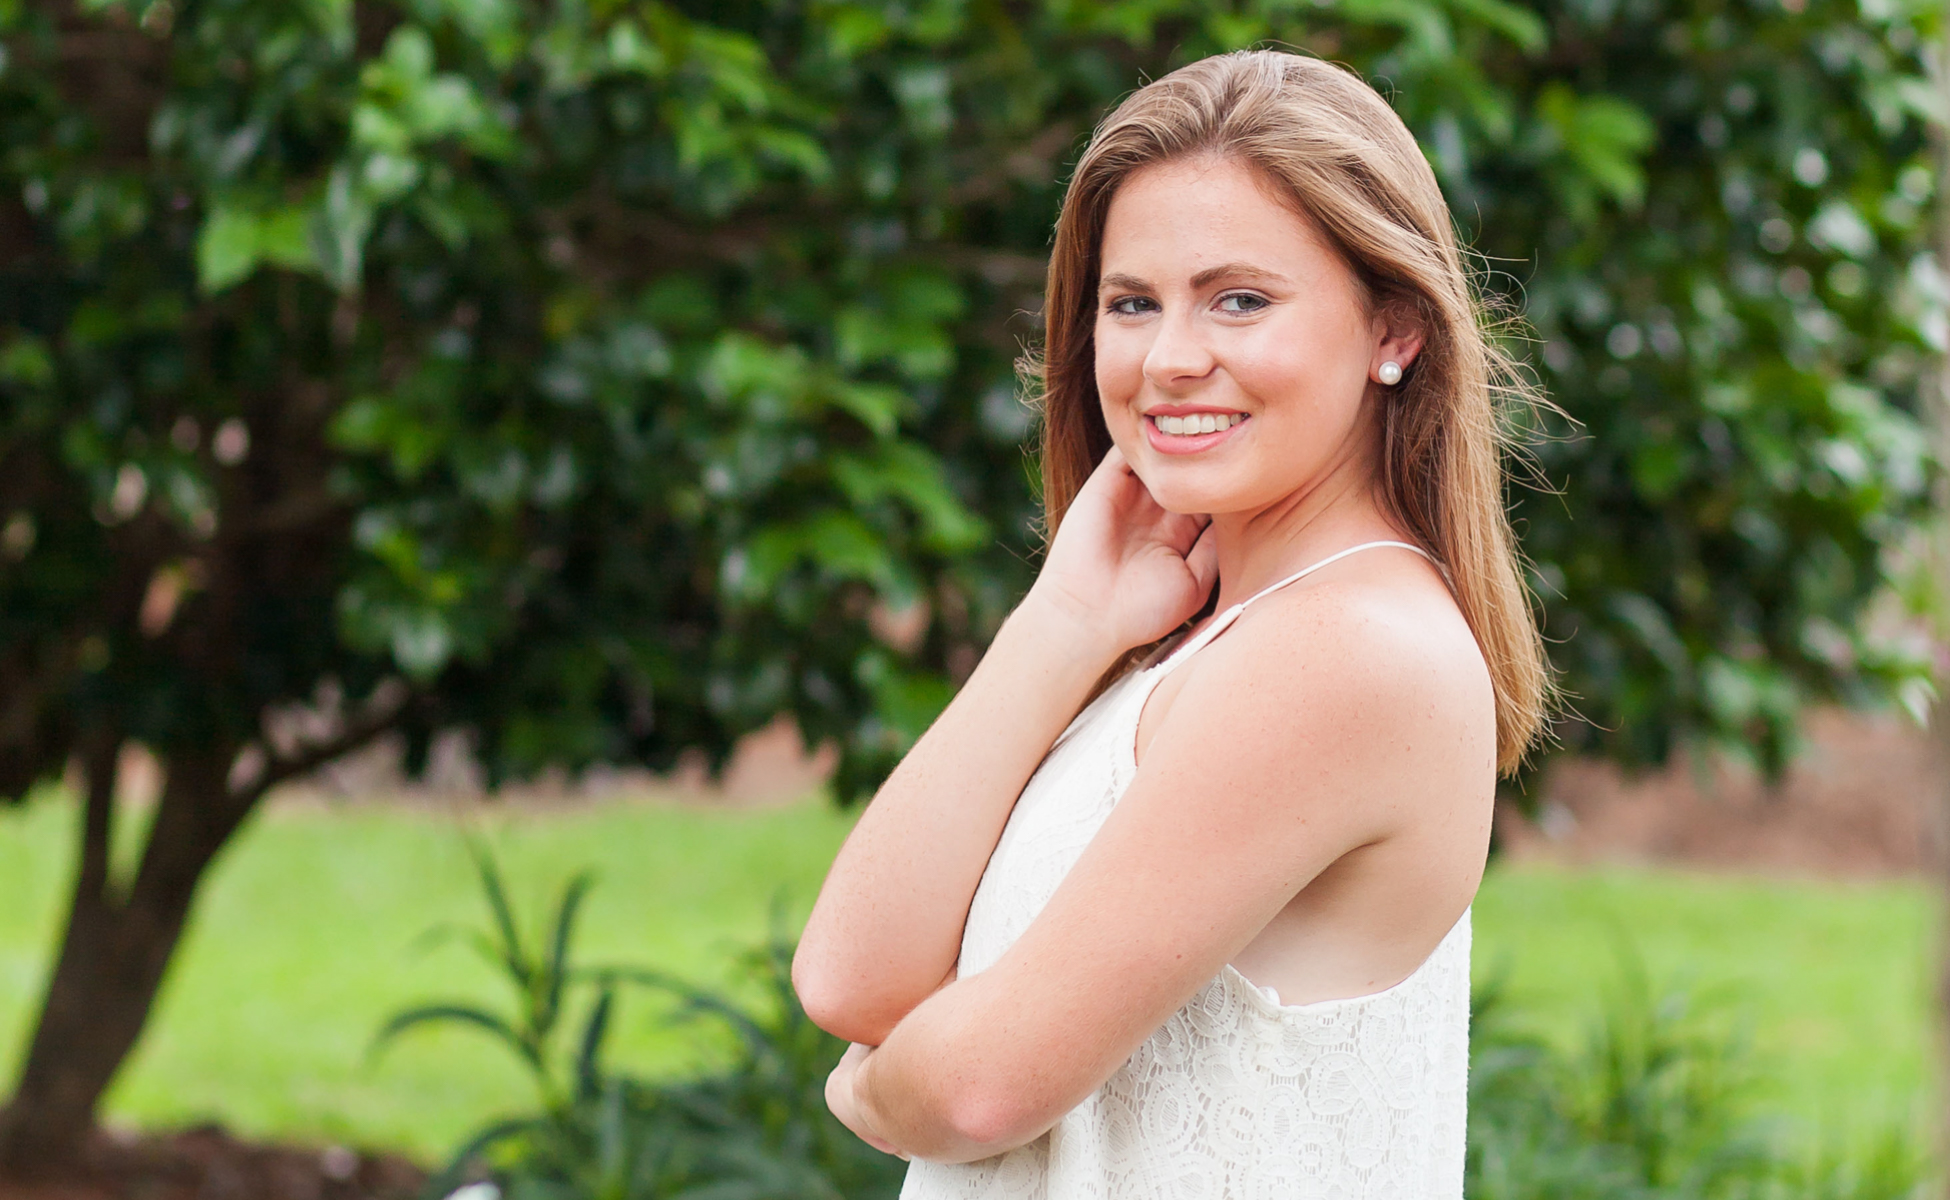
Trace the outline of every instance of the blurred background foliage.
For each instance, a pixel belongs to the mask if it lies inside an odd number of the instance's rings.
[[[1825,698],[1922,700],[1925,660],[1859,620],[1924,499],[1929,452],[1917,421],[1926,352],[1942,340],[1942,279],[1925,253],[1928,9],[1881,0],[1356,3],[578,3],[152,3],[4,6],[4,424],[4,660],[17,680],[3,732],[8,792],[61,766],[77,724],[106,723],[155,747],[257,740],[268,706],[316,702],[322,680],[354,699],[396,676],[429,701],[401,711],[416,744],[445,724],[473,728],[490,771],[712,753],[781,712],[842,752],[839,791],[859,795],[931,718],[1029,576],[1036,536],[1013,361],[1035,329],[1044,249],[1067,165],[1100,112],[1142,79],[1202,54],[1274,39],[1355,65],[1386,90],[1429,151],[1466,232],[1537,330],[1529,356],[1572,423],[1548,421],[1537,464],[1555,492],[1514,494],[1565,684],[1590,723],[1566,722],[1566,741],[1643,763],[1700,734],[1782,761],[1802,705]]]
[[[1934,176],[1923,123],[1936,104],[1917,64],[1936,27],[1891,5],[1786,2],[1782,4],[1559,4],[1547,53],[1521,60],[1533,118],[1501,163],[1451,150],[1435,117],[1429,143],[1479,248],[1520,277],[1524,309],[1540,340],[1536,357],[1551,394],[1582,428],[1540,447],[1539,466],[1562,498],[1519,493],[1518,513],[1567,686],[1590,724],[1564,723],[1566,742],[1634,765],[1661,762],[1681,742],[1706,739],[1777,772],[1794,749],[1798,713],[1817,700],[1895,698],[1920,720],[1929,700],[1927,646],[1865,616],[1865,603],[1891,582],[1919,608],[1931,603],[1911,527],[1922,511],[1932,456],[1922,424],[1936,353],[1944,347],[1944,281],[1928,244]],[[1536,185],[1511,174],[1512,158],[1542,173]]]
[[[1868,615],[1879,595],[1928,602],[1904,565],[1933,471],[1921,417],[1931,355],[1945,346],[1945,283],[1928,252],[1931,7],[1905,0],[1239,0],[723,0],[664,3],[558,0],[0,0],[0,748],[0,795],[16,798],[78,757],[99,777],[131,738],[155,750],[169,776],[146,856],[125,891],[97,887],[103,906],[158,911],[165,959],[201,871],[270,784],[383,734],[404,733],[414,764],[438,730],[465,728],[492,778],[619,760],[669,768],[688,749],[721,763],[738,737],[787,714],[810,742],[838,748],[837,794],[861,797],[940,708],[1034,571],[1035,505],[1014,361],[1035,335],[1046,244],[1067,169],[1099,115],[1138,83],[1201,55],[1274,40],[1353,65],[1385,91],[1425,146],[1493,290],[1529,316],[1536,337],[1522,347],[1563,413],[1521,419],[1546,489],[1512,493],[1557,660],[1577,710],[1562,743],[1645,765],[1696,739],[1783,764],[1804,707],[1822,701],[1928,703],[1927,647]]]

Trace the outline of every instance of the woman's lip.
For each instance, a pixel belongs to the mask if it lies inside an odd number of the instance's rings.
[[[1141,420],[1148,444],[1161,453],[1178,455],[1202,452],[1216,446],[1250,423],[1250,419],[1243,419],[1227,427],[1210,433],[1193,435],[1169,435],[1162,432],[1151,418],[1152,414],[1174,416],[1187,414],[1154,410]],[[1223,410],[1190,410],[1216,412]]]
[[[1167,404],[1157,406],[1141,415],[1147,419],[1159,416],[1181,416],[1209,414],[1224,416],[1241,415],[1241,410],[1231,410],[1212,406]]]

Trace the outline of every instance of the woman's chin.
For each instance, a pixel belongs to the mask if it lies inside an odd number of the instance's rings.
[[[1227,462],[1158,454],[1143,446],[1134,454],[1127,448],[1125,457],[1154,500],[1167,511],[1180,514],[1206,515],[1238,512],[1267,503],[1270,489],[1257,472],[1247,469],[1252,460],[1246,456],[1235,456]]]
[[[1165,510],[1174,514],[1204,516],[1239,511],[1242,506],[1238,492],[1229,488],[1207,488],[1155,485],[1147,479],[1146,485],[1154,500]]]

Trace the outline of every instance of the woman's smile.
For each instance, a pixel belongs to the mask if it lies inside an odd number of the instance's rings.
[[[1230,439],[1249,419],[1247,414],[1235,411],[1204,409],[1188,409],[1181,406],[1165,406],[1146,414],[1143,423],[1148,445],[1162,453],[1177,455],[1199,453],[1213,448]]]

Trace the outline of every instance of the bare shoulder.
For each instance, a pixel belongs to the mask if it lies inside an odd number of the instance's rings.
[[[1339,564],[1257,600],[1213,646],[1212,666],[1229,674],[1240,671],[1274,685],[1297,669],[1311,676],[1346,677],[1349,683],[1367,683],[1363,690],[1392,690],[1390,682],[1418,692],[1443,685],[1490,687],[1488,671],[1472,632],[1438,572],[1423,559],[1403,554],[1368,554]]]
[[[1486,771],[1494,781],[1495,726],[1494,698],[1488,670],[1472,632],[1437,571],[1405,553],[1343,563],[1255,602],[1224,635],[1214,641],[1172,707],[1200,726],[1211,720],[1274,738],[1273,745],[1308,749],[1322,768],[1333,762],[1405,784],[1451,782]]]

